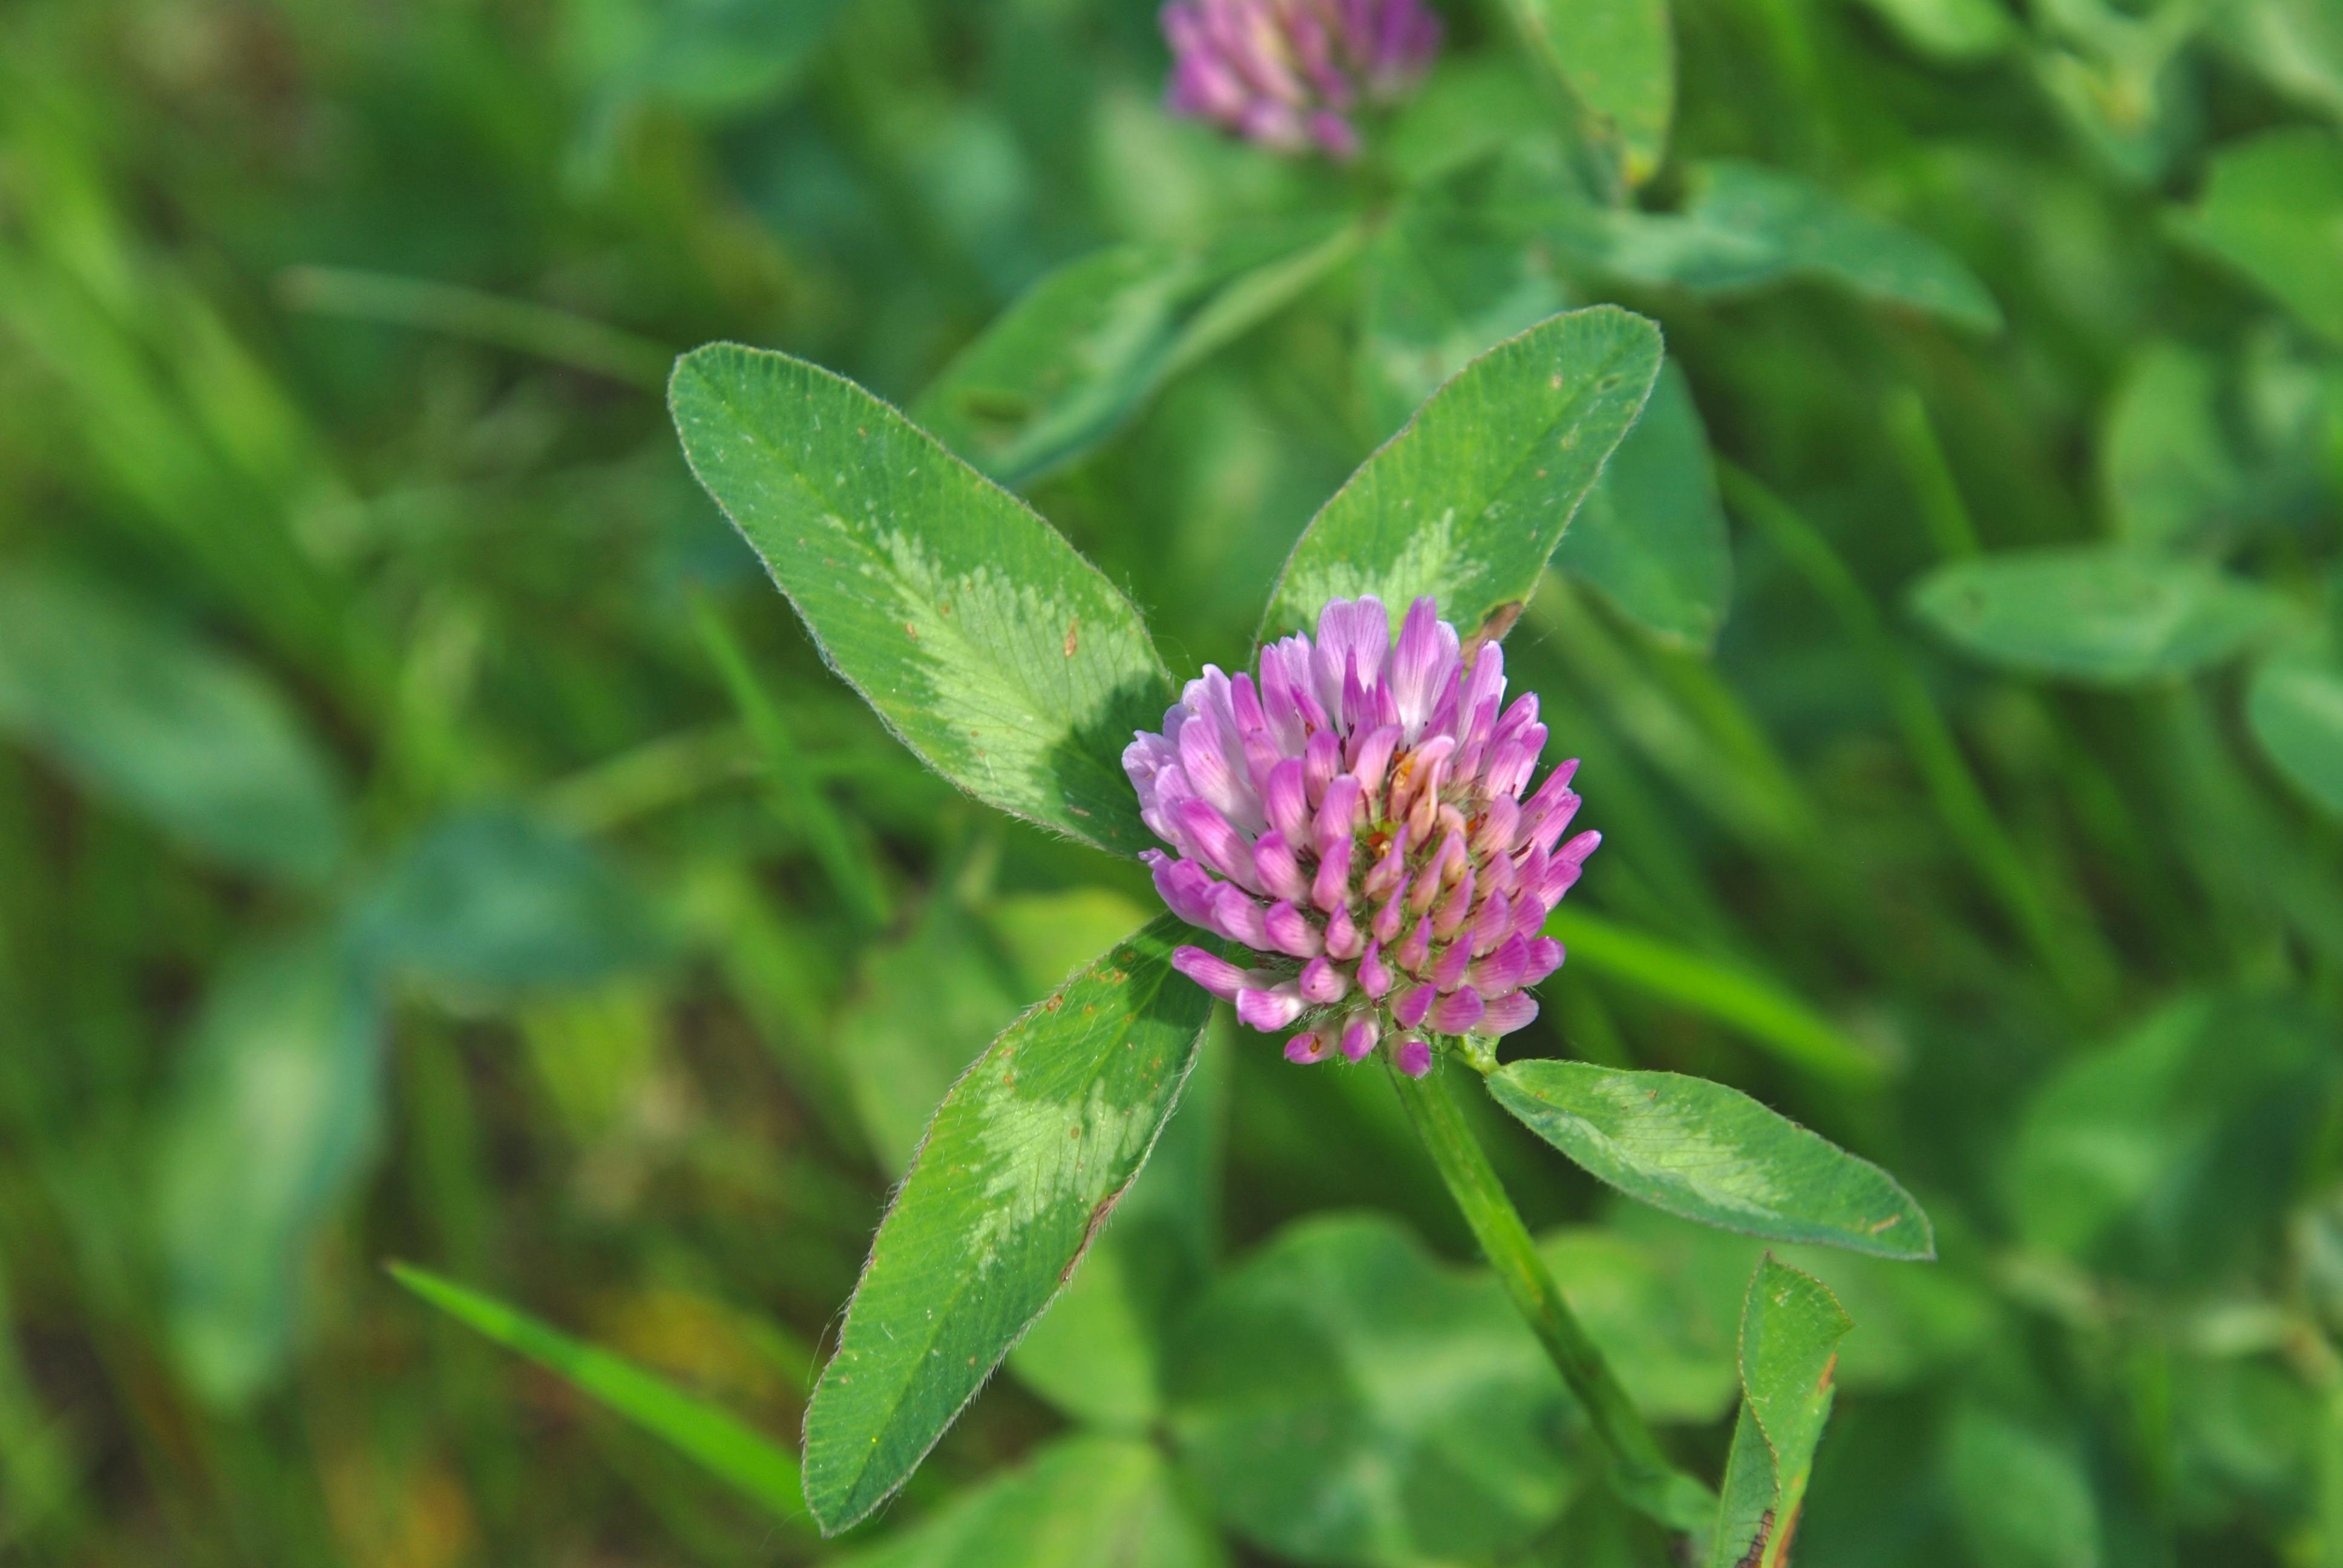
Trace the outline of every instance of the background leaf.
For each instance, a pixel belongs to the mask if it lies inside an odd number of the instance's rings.
[[[889,1540],[840,1560],[844,1568],[1219,1568],[1228,1558],[1208,1524],[1195,1517],[1168,1463],[1151,1443],[1078,1434],[1052,1442],[1020,1469],[1009,1471],[960,1496],[943,1512]]]
[[[1373,427],[1380,433],[1395,432],[1439,386],[1491,347],[1548,318],[1566,302],[1554,277],[1506,231],[1479,211],[1416,201],[1402,206],[1373,236],[1361,259],[1364,290],[1360,333],[1360,367]]]
[[[583,988],[644,962],[659,953],[661,936],[645,910],[643,895],[598,849],[536,819],[509,810],[486,809],[451,818],[427,831],[394,859],[350,916],[353,950],[370,970],[435,990],[448,999],[473,1004],[500,1004],[539,991]]]
[[[387,1270],[401,1285],[463,1323],[568,1382],[582,1392],[669,1444],[699,1468],[725,1482],[781,1520],[803,1523],[798,1463],[790,1452],[719,1408],[609,1351],[578,1341],[499,1301],[407,1264],[391,1263]]]
[[[2290,1001],[2226,995],[2191,997],[2168,1005],[2113,1042],[2078,1057],[2041,1085],[2026,1106],[2003,1181],[2018,1234],[2030,1245],[2129,1278],[2197,1281],[2270,1243],[2232,1217],[2264,1210],[2294,1187],[2320,1119],[2334,1101],[2339,1076],[2314,1020]]]
[[[1533,1131],[1594,1174],[1631,1196],[1684,1217],[1729,1229],[1785,1241],[1825,1243],[1886,1257],[1926,1260],[1935,1255],[1927,1218],[1892,1177],[1725,1084],[1672,1073],[1631,1071],[1572,1061],[1535,1060],[1510,1063],[1486,1080],[1493,1098]]]
[[[1661,364],[1660,334],[1650,322],[1615,307],[1602,307],[1555,316],[1473,360],[1426,402],[1405,428],[1369,458],[1315,518],[1285,565],[1265,615],[1265,635],[1313,624],[1319,608],[1328,598],[1373,593],[1397,614],[1419,594],[1436,597],[1443,618],[1470,629],[1504,604],[1526,599],[1573,515],[1642,407]]]
[[[1132,731],[1160,722],[1171,684],[1135,608],[1046,523],[859,387],[799,359],[719,344],[680,359],[669,398],[693,470],[758,552],[833,665],[923,759],[979,799],[1116,852],[1131,853],[1151,842],[1119,760]]]
[[[2002,326],[2000,308],[1971,270],[1955,255],[1920,234],[1861,212],[1804,176],[1755,163],[1725,158],[1694,165],[1686,173],[1690,197],[1679,214],[1563,205],[1544,214],[1544,228],[1564,250],[1596,269],[1639,281],[1670,284],[1703,292],[1744,292],[1795,276],[1825,282],[1871,299],[1932,314],[1971,330],[1990,333]]]
[[[1171,1423],[1183,1459],[1225,1523],[1269,1550],[1312,1563],[1378,1565],[1481,1557],[1519,1547],[1559,1514],[1572,1489],[1571,1458],[1558,1440],[1569,1397],[1538,1346],[1489,1276],[1442,1268],[1407,1231],[1383,1216],[1321,1216],[1289,1228],[1216,1283],[1188,1316],[1173,1351]]]
[[[909,410],[919,423],[980,470],[1006,486],[1025,487],[1113,435],[1167,379],[1284,307],[1351,254],[1357,243],[1353,229],[1308,222],[1246,232],[1203,251],[1155,245],[1116,246],[1076,259],[1043,276],[947,365]]]
[[[1812,1278],[1767,1256],[1751,1279],[1741,1326],[1740,1353],[1744,1402],[1728,1457],[1718,1526],[1709,1559],[1713,1568],[1770,1568],[1787,1563],[1815,1451],[1835,1397],[1833,1376],[1837,1345],[1854,1326],[1827,1289]]]
[[[2247,693],[2247,713],[2252,734],[2274,766],[2302,791],[2329,811],[2343,816],[2343,670],[2333,665],[2290,659],[2273,659],[2257,668]]]
[[[296,1343],[306,1294],[301,1285],[310,1250],[374,1154],[382,1107],[383,1020],[340,947],[329,939],[312,936],[249,955],[217,981],[187,1043],[178,1087],[160,1130],[152,1173],[153,1215],[164,1266],[166,1315],[176,1351],[191,1382],[210,1401],[231,1407],[249,1401],[277,1375]]]
[[[1979,1559],[2016,1568],[2097,1568],[2103,1561],[2099,1524],[2091,1483],[2079,1458],[2069,1447],[1969,1401],[1961,1404],[1946,1432],[1946,1470],[1961,1527]]]
[[[1869,9],[1880,16],[1913,49],[1929,58],[1951,64],[1970,64],[1989,59],[2010,48],[2023,35],[2008,12],[1990,0],[1864,0]]]
[[[1645,184],[1664,164],[1675,98],[1674,42],[1667,0],[1514,0],[1514,10],[1534,54],[1557,75],[1615,142],[1622,176],[1630,186]]]
[[[1554,564],[1594,586],[1625,616],[1667,641],[1702,648],[1712,646],[1724,621],[1731,595],[1732,564],[1730,538],[1703,425],[1683,370],[1671,359],[1663,370],[1641,417],[1626,436],[1554,553]]]
[[[2180,676],[2228,658],[2281,622],[2282,606],[2266,591],[2200,562],[2158,557],[2112,547],[2076,547],[2014,552],[1940,567],[1921,581],[1912,595],[1913,610],[1936,631],[1973,657],[2020,671],[2106,685],[2127,685]]]
[[[1183,926],[1163,916],[1066,983],[1003,1033],[946,1097],[877,1237],[831,1359],[809,1406],[805,1445],[806,1498],[827,1534],[858,1522],[900,1485],[1008,1351],[1064,1285],[1116,1201],[1146,1160],[1186,1078],[1211,997],[1175,975],[1169,960]]]
[[[0,575],[0,728],[41,753],[82,786],[136,812],[183,844],[236,868],[309,883],[325,878],[343,854],[345,811],[339,784],[325,754],[280,693],[257,670],[173,628],[166,619],[56,574],[21,569]]]
[[[2172,215],[2175,231],[2245,275],[2332,343],[2343,346],[2343,138],[2328,132],[2302,128],[2274,131],[2223,148],[2213,158],[2203,198],[2195,209]]]

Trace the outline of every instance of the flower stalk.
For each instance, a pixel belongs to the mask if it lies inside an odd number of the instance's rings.
[[[1511,1301],[1533,1330],[1586,1415],[1610,1462],[1613,1484],[1624,1502],[1663,1523],[1684,1532],[1708,1529],[1715,1520],[1716,1498],[1708,1487],[1674,1466],[1602,1353],[1574,1313],[1535,1248],[1530,1233],[1446,1085],[1444,1073],[1414,1078],[1394,1065],[1390,1075],[1403,1107]]]

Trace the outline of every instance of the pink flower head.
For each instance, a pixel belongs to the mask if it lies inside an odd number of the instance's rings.
[[[1356,153],[1360,137],[1350,115],[1360,104],[1388,104],[1405,95],[1423,77],[1440,45],[1442,23],[1420,0],[1168,0],[1159,16],[1174,60],[1167,97],[1173,112],[1211,122],[1262,146],[1288,153],[1317,149],[1344,159]]]
[[[1258,678],[1207,667],[1167,713],[1161,733],[1139,733],[1123,756],[1147,823],[1174,851],[1146,851],[1158,890],[1174,912],[1249,950],[1236,962],[1186,946],[1174,956],[1181,972],[1232,1002],[1247,1026],[1286,1038],[1290,1060],[1358,1060],[1386,1041],[1412,1074],[1430,1070],[1429,1034],[1503,1036],[1529,1023],[1538,1008],[1526,990],[1563,962],[1563,947],[1540,932],[1601,837],[1562,838],[1581,801],[1569,786],[1577,763],[1563,762],[1523,798],[1546,739],[1534,694],[1505,706],[1502,648],[1491,642],[1467,665],[1457,632],[1425,597],[1412,605],[1394,647],[1384,606],[1373,597],[1326,604],[1314,639],[1299,633],[1262,649]]]

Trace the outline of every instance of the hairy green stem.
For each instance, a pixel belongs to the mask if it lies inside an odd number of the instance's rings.
[[[1581,1325],[1535,1249],[1532,1238],[1439,1071],[1419,1081],[1401,1073],[1386,1051],[1400,1100],[1507,1294],[1544,1345],[1610,1457],[1615,1485],[1623,1500],[1662,1523],[1682,1530],[1706,1529],[1714,1521],[1716,1501],[1707,1487],[1674,1467],[1598,1348]]]

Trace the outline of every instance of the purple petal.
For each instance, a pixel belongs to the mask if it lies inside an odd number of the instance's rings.
[[[1530,963],[1530,945],[1527,940],[1516,933],[1509,936],[1493,951],[1473,962],[1463,980],[1485,996],[1493,996],[1514,990],[1527,980]]]
[[[1419,919],[1414,927],[1393,951],[1393,959],[1402,969],[1411,972],[1420,972],[1428,960],[1431,937],[1430,921],[1428,917]]]
[[[1513,799],[1501,798],[1491,800],[1483,811],[1480,823],[1471,836],[1470,848],[1479,855],[1492,856],[1508,853],[1514,848],[1514,836],[1519,823],[1520,809]]]
[[[1476,955],[1485,955],[1502,944],[1512,931],[1513,917],[1509,895],[1502,890],[1495,890],[1483,900],[1473,919],[1470,935],[1471,947]]]
[[[1312,844],[1322,856],[1336,839],[1348,838],[1355,829],[1362,807],[1362,792],[1358,779],[1345,773],[1333,779],[1328,785],[1312,820]]]
[[[1303,765],[1299,758],[1288,758],[1273,767],[1264,787],[1264,813],[1268,823],[1293,845],[1309,842],[1309,808],[1305,791]]]
[[[1358,733],[1363,737],[1355,741],[1351,771],[1360,781],[1363,789],[1370,798],[1380,790],[1385,771],[1401,738],[1401,730],[1397,725],[1383,725]]]
[[[1528,966],[1522,982],[1525,985],[1534,985],[1544,980],[1562,966],[1566,956],[1564,944],[1553,939],[1541,937],[1528,942]]]
[[[1379,1038],[1379,1027],[1372,1014],[1363,1014],[1354,1018],[1344,1029],[1340,1042],[1340,1050],[1346,1060],[1354,1063],[1363,1060],[1373,1050]]]
[[[1172,960],[1174,969],[1217,997],[1233,1000],[1242,989],[1262,983],[1261,977],[1199,947],[1184,945],[1175,949]]]
[[[1515,736],[1491,749],[1483,786],[1493,796],[1518,796],[1528,781],[1548,737],[1544,725],[1531,725]]]
[[[1404,875],[1409,837],[1406,827],[1403,825],[1394,834],[1384,853],[1369,871],[1362,885],[1362,891],[1369,900],[1382,900],[1400,887]]]
[[[1294,982],[1286,981],[1268,988],[1249,988],[1240,991],[1235,1000],[1238,1018],[1247,1026],[1264,1032],[1274,1032],[1292,1024],[1305,1009]]]
[[[1204,800],[1191,798],[1179,803],[1177,818],[1182,835],[1207,866],[1252,891],[1262,890],[1249,842],[1219,811]]]
[[[1169,909],[1191,924],[1208,927],[1213,923],[1214,890],[1219,886],[1202,866],[1184,859],[1175,859],[1158,850],[1148,850],[1141,857],[1149,865],[1156,889]]]
[[[1420,984],[1401,994],[1392,1006],[1393,1016],[1403,1027],[1412,1029],[1420,1025],[1439,996],[1436,988],[1429,984]]]
[[[1325,956],[1312,959],[1303,968],[1296,981],[1302,996],[1311,1003],[1323,1004],[1338,1001],[1347,993],[1350,981]]]
[[[1380,1000],[1389,992],[1395,982],[1395,977],[1382,955],[1379,943],[1371,940],[1358,964],[1357,978],[1363,990],[1372,999]]]
[[[1325,1038],[1319,1031],[1304,1031],[1295,1035],[1286,1042],[1283,1053],[1287,1061],[1303,1065],[1312,1064],[1324,1060],[1329,1050]]]
[[[1261,951],[1272,950],[1273,945],[1267,935],[1262,907],[1232,884],[1222,883],[1215,886],[1212,926],[1222,935]]]
[[[1322,950],[1322,938],[1318,928],[1309,920],[1291,900],[1280,900],[1269,908],[1263,916],[1263,926],[1270,943],[1277,950],[1295,957],[1309,958],[1316,955]]]
[[[1444,994],[1430,1013],[1432,1027],[1439,1033],[1460,1034],[1472,1030],[1482,1021],[1485,1010],[1483,1000],[1476,990],[1468,988]]]
[[[1453,990],[1464,982],[1467,970],[1473,960],[1468,943],[1453,942],[1443,947],[1432,969],[1433,982],[1443,992]]]
[[[1363,950],[1366,940],[1354,922],[1346,903],[1340,903],[1329,913],[1326,924],[1325,943],[1327,954],[1338,960],[1347,960],[1358,957]]]
[[[1430,1043],[1422,1038],[1411,1037],[1400,1041],[1396,1049],[1396,1063],[1401,1070],[1412,1078],[1422,1079],[1429,1073],[1433,1061],[1433,1051]]]
[[[1339,773],[1342,749],[1340,738],[1329,729],[1313,734],[1308,742],[1302,760],[1306,798],[1313,808],[1322,801],[1329,786]]]
[[[1423,735],[1438,698],[1458,664],[1459,644],[1454,628],[1439,620],[1433,599],[1423,596],[1411,604],[1391,661],[1388,677],[1406,740],[1413,743]]]
[[[1516,1031],[1535,1019],[1538,1013],[1538,1005],[1535,1000],[1525,992],[1515,991],[1508,994],[1488,999],[1479,1031],[1484,1035],[1498,1036]]]
[[[1435,936],[1444,939],[1453,935],[1463,924],[1473,906],[1474,892],[1474,872],[1468,862],[1463,879],[1455,882],[1442,897],[1432,914],[1433,927]]]
[[[1273,829],[1262,834],[1253,845],[1253,861],[1264,890],[1283,899],[1299,900],[1309,896],[1311,885],[1299,859],[1282,833]]]
[[[1322,858],[1310,890],[1311,900],[1320,909],[1331,912],[1343,909],[1347,903],[1350,872],[1355,840],[1346,834],[1321,850]]]

